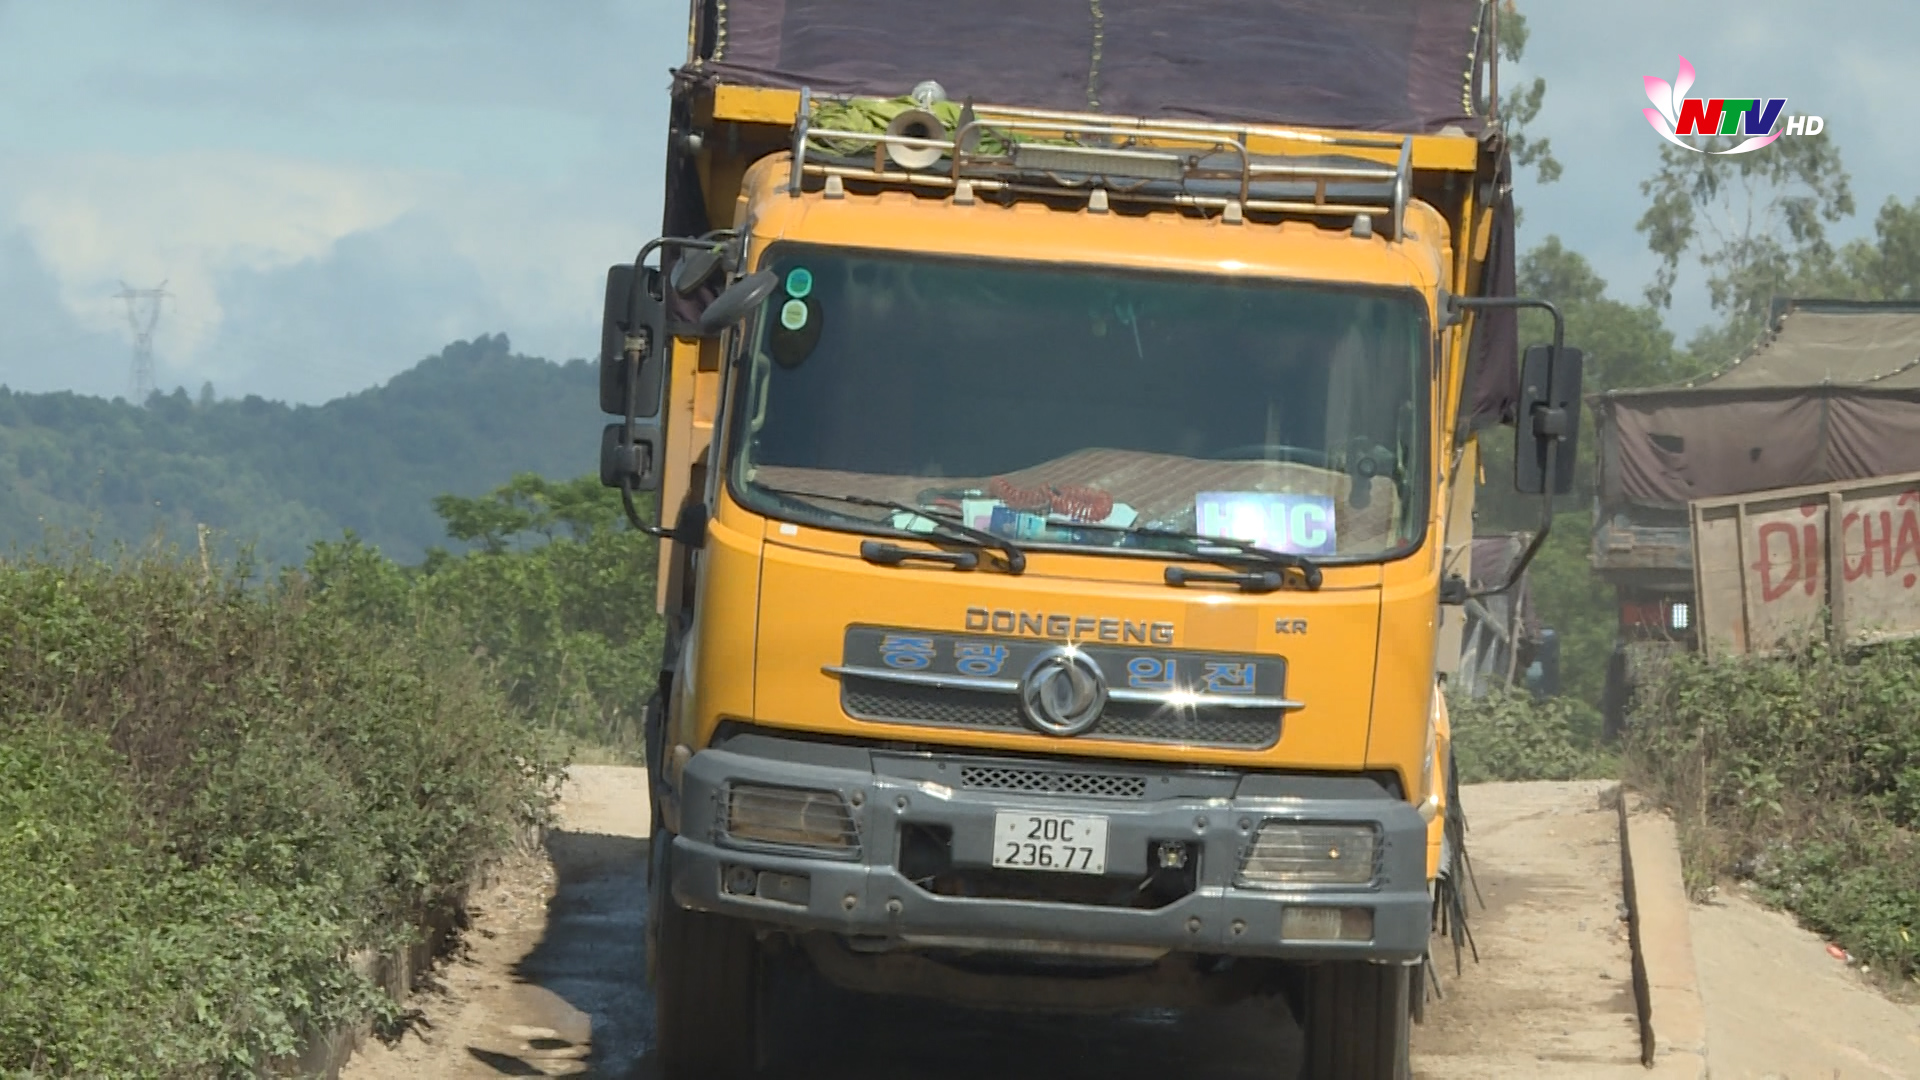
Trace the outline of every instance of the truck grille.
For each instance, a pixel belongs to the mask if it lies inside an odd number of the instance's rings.
[[[1141,776],[1072,772],[1024,768],[978,765],[967,765],[961,769],[961,786],[971,789],[1030,794],[1063,795],[1132,800],[1143,798],[1147,791],[1147,780]]]
[[[842,706],[851,717],[869,722],[1006,731],[1031,732],[1012,696],[994,692],[890,682],[856,677],[843,678]],[[1109,702],[1099,721],[1080,738],[1127,742],[1220,747],[1239,749],[1264,749],[1278,742],[1281,726],[1280,711],[1206,707],[1174,712],[1154,703]]]

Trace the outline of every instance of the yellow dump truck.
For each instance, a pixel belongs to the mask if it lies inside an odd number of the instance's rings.
[[[833,984],[1019,1010],[1177,1005],[1245,994],[1280,1003],[1304,1032],[1305,1062],[1274,1062],[1274,1076],[1401,1077],[1459,847],[1442,682],[1465,601],[1477,437],[1502,422],[1518,429],[1518,485],[1550,502],[1571,481],[1581,358],[1558,339],[1518,356],[1508,156],[1496,110],[1495,6],[1477,0],[980,2],[942,7],[833,0],[694,0],[687,64],[673,76],[663,235],[609,273],[602,355],[603,479],[624,492],[634,524],[660,537],[665,654],[646,733],[654,816],[650,951],[662,1067],[670,1078],[750,1075],[761,1055],[761,967],[770,950],[794,950]]]

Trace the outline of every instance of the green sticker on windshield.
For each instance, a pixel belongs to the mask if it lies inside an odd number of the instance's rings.
[[[790,299],[783,306],[780,313],[781,326],[790,331],[798,331],[806,325],[809,316],[807,305],[799,299]]]
[[[813,280],[811,272],[805,268],[796,268],[790,271],[786,279],[786,291],[792,298],[799,299],[807,297],[811,291]]]

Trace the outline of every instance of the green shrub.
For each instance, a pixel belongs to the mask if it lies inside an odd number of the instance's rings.
[[[1501,781],[1553,780],[1559,781],[1616,775],[1616,762],[1597,747],[1597,719],[1590,708],[1564,697],[1538,701],[1524,691],[1496,684],[1482,697],[1449,696],[1448,705],[1456,766],[1462,783]]]
[[[444,620],[463,647],[482,658],[495,683],[528,719],[550,732],[638,753],[640,714],[657,681],[663,630],[656,612],[656,541],[624,524],[619,495],[591,476],[559,484],[529,474],[477,499],[443,496],[434,501],[452,539],[473,545],[467,553],[435,552],[418,568],[401,568],[353,537],[315,544],[305,571],[321,603],[355,621],[408,630],[431,618]]]
[[[0,867],[0,1074],[106,1077],[242,1075],[297,1049],[308,1035],[382,1010],[382,999],[346,962],[353,950],[396,945],[424,909],[454,892],[523,825],[543,818],[555,772],[527,725],[488,683],[453,631],[425,619],[405,633],[385,632],[310,601],[301,579],[265,587],[162,556],[104,561],[42,557],[0,566]]]
[[[1642,685],[1629,738],[1631,769],[1636,782],[1674,809],[1681,828],[1690,886],[1697,891],[1725,877],[1749,878],[1772,898],[1863,960],[1903,977],[1920,970],[1920,784],[1920,645],[1885,645],[1854,656],[1838,656],[1819,646],[1786,658],[1734,658],[1710,663],[1693,656],[1678,657]]]

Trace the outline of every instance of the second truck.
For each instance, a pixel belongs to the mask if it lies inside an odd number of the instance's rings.
[[[1430,945],[1461,850],[1442,682],[1467,599],[1477,439],[1500,422],[1517,427],[1520,487],[1550,502],[1572,479],[1581,359],[1558,340],[1517,355],[1508,154],[1495,108],[1497,7],[1474,0],[966,4],[938,7],[829,0],[696,0],[671,106],[664,236],[609,273],[602,357],[603,480],[623,490],[635,524],[660,537],[666,647],[645,730],[654,819],[650,945],[661,1067],[672,1078],[749,1076],[760,1056],[761,963],[769,949],[797,949],[832,983],[1003,1008],[1121,1008],[1255,995],[1279,1002],[1304,1032],[1305,1061],[1272,1062],[1274,1076],[1406,1078],[1410,1023],[1424,1003]]]

